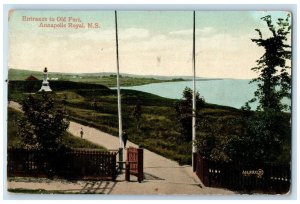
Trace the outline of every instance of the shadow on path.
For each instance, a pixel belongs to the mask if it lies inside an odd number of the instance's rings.
[[[111,190],[112,191],[116,184],[116,182],[110,181],[88,181],[80,191],[81,194],[110,194]]]

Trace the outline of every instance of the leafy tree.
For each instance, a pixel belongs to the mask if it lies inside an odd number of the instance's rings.
[[[40,96],[36,96],[30,95],[26,99],[22,101],[22,109],[24,112],[24,119],[19,121],[19,129],[18,134],[24,141],[26,149],[34,149],[43,151],[58,150],[61,146],[61,140],[63,135],[69,126],[69,122],[65,118],[64,112],[61,107],[57,107],[51,95],[46,93],[47,92],[42,92]]]
[[[247,102],[243,109],[245,114],[240,121],[242,125],[240,135],[235,135],[229,138],[226,148],[228,155],[234,160],[263,161],[275,161],[281,156],[284,143],[289,140],[290,134],[289,120],[282,111],[289,109],[289,107],[281,102],[284,97],[291,98],[291,85],[290,66],[286,65],[291,58],[291,47],[288,43],[288,37],[291,28],[289,20],[290,16],[289,13],[285,19],[278,18],[277,26],[272,24],[271,16],[266,16],[260,19],[267,23],[268,29],[272,35],[264,40],[261,30],[256,29],[259,35],[259,39],[250,39],[259,46],[264,48],[265,52],[261,58],[257,60],[257,66],[251,69],[259,73],[259,77],[252,80],[250,83],[257,82],[258,88],[254,94],[254,98]],[[259,104],[256,112],[250,114],[250,105],[248,104],[258,100]]]
[[[175,107],[177,115],[177,117],[181,125],[181,138],[179,138],[179,142],[183,140],[184,141],[192,141],[192,108],[193,90],[187,87],[186,87],[183,92],[183,98],[177,102],[176,101]],[[201,95],[197,91],[196,96],[196,117],[199,117],[200,113],[199,109],[205,104],[205,102],[204,98],[199,96]]]
[[[287,64],[287,60],[291,60],[291,47],[288,43],[288,38],[291,29],[289,17],[290,18],[289,13],[285,19],[279,18],[276,26],[273,25],[272,20],[270,15],[260,18],[267,23],[268,29],[271,33],[271,36],[265,39],[263,37],[262,33],[260,29],[254,29],[259,33],[259,38],[251,39],[254,42],[260,47],[264,47],[265,51],[262,57],[256,61],[258,65],[250,70],[260,73],[258,78],[253,79],[250,83],[257,82],[258,84],[258,88],[254,94],[254,98],[249,101],[246,106],[249,110],[249,104],[258,100],[259,103],[258,110],[266,110],[271,109],[274,111],[280,111],[288,109],[287,105],[283,105],[281,101],[284,97],[291,98],[291,80],[290,71],[291,67]]]

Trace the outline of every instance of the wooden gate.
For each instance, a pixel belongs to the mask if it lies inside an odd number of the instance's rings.
[[[138,182],[140,182],[142,181],[144,177],[143,168],[143,150],[142,148],[138,148],[131,147],[127,148],[127,154],[125,171],[125,175],[126,181],[130,181],[130,174],[135,176],[138,178]]]

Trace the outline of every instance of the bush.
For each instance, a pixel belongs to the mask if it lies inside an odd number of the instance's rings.
[[[22,109],[24,112],[24,118],[19,121],[19,129],[18,134],[24,141],[25,149],[48,150],[52,150],[59,149],[61,145],[61,140],[63,135],[66,131],[70,123],[65,119],[64,111],[55,104],[53,99],[51,95],[45,92],[40,95],[36,95],[35,98],[33,95],[29,95],[27,99],[23,100],[22,105]]]
[[[183,98],[177,102],[175,103],[175,107],[177,115],[177,118],[181,125],[181,138],[178,138],[178,142],[187,141],[187,142],[192,141],[192,125],[193,109],[192,105],[193,103],[192,98],[193,100],[193,90],[187,87],[186,87],[183,92]],[[199,117],[200,111],[199,113],[199,108],[204,106],[205,102],[204,98],[199,96],[201,95],[197,91],[196,96],[196,117]]]

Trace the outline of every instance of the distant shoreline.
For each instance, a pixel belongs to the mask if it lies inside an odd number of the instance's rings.
[[[125,77],[140,78],[151,78],[161,80],[163,80],[182,79],[182,81],[189,81],[193,80],[193,76],[176,75],[172,76],[156,75],[141,75],[125,73],[121,73],[119,74]],[[114,72],[104,72],[84,73],[77,73],[53,72],[49,72],[50,77],[52,75],[50,74],[55,75],[67,76],[90,77],[101,77],[105,76],[116,75],[116,73]],[[40,75],[42,76],[43,72],[41,71],[25,70],[21,69],[9,68],[8,70],[9,74],[11,72],[26,74]],[[234,78],[228,77],[230,78],[220,78],[200,77],[196,77],[196,80],[222,80],[227,79],[246,80],[252,80],[250,79],[246,79]],[[17,79],[11,78],[13,79],[8,78],[11,80],[19,80],[21,79]]]
[[[53,72],[49,71],[49,81],[65,81],[69,81],[85,83],[94,84],[100,84],[109,87],[116,87],[117,83],[117,77],[116,73],[109,72],[97,73],[93,73],[89,74],[85,73],[78,74],[66,73]],[[156,83],[173,82],[177,82],[192,81],[194,77],[188,76],[165,76],[143,75],[126,74],[120,73],[120,82],[121,86],[129,87],[133,86],[137,86]],[[22,70],[10,68],[8,74],[8,78],[10,81],[17,80],[27,80],[30,76],[35,78],[38,80],[43,80],[43,72],[26,70]],[[219,80],[223,80],[223,78],[208,78],[196,77],[196,81],[206,81]]]

